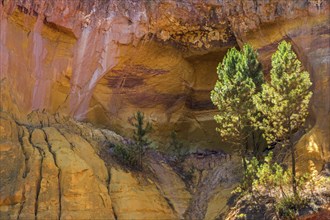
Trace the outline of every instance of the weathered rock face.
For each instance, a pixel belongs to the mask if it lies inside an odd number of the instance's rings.
[[[18,116],[29,112],[33,109],[45,109],[51,112],[59,112],[72,115],[78,119],[86,119],[94,123],[110,126],[125,135],[129,132],[127,118],[138,110],[144,111],[156,127],[154,137],[167,137],[173,129],[179,132],[179,137],[197,146],[219,147],[219,139],[214,129],[213,116],[216,112],[209,99],[209,93],[216,80],[215,68],[229,47],[241,45],[246,42],[252,43],[259,51],[265,67],[269,67],[270,54],[275,50],[277,42],[282,39],[288,39],[293,42],[296,51],[306,67],[311,72],[314,85],[313,112],[311,124],[324,161],[329,155],[329,92],[329,21],[327,16],[330,1],[309,1],[305,0],[290,2],[280,0],[275,2],[261,1],[136,1],[130,0],[98,1],[36,1],[4,1],[0,4],[1,22],[0,62],[1,68],[1,108],[14,113]],[[311,144],[311,135],[304,139]]]
[[[188,159],[187,171],[194,165],[192,189],[186,186],[182,177],[169,166],[165,160],[154,157],[149,158],[148,167],[152,173],[151,177],[145,178],[126,171],[116,164],[106,164],[99,156],[104,142],[118,143],[123,138],[110,130],[96,129],[89,125],[56,115],[55,117],[34,112],[26,117],[31,110],[42,109],[52,113],[58,112],[100,125],[104,125],[123,134],[131,133],[126,119],[138,110],[142,110],[154,125],[154,137],[164,141],[172,130],[177,130],[179,138],[189,141],[191,147],[225,148],[216,133],[213,118],[216,111],[208,98],[216,80],[215,70],[228,48],[250,42],[258,51],[266,73],[270,66],[270,56],[276,49],[278,42],[283,39],[289,40],[307,70],[311,73],[314,94],[311,106],[311,116],[308,123],[311,129],[298,143],[300,169],[308,168],[305,164],[320,169],[324,161],[329,161],[330,151],[330,69],[329,0],[267,1],[237,0],[155,1],[115,0],[111,1],[31,0],[4,1],[0,2],[0,103],[0,219],[60,219],[116,219],[138,218],[145,219],[216,218],[228,208],[227,200],[234,185],[240,177],[232,174],[238,168],[239,158]]]
[[[29,124],[25,125],[19,125],[7,114],[1,113],[0,117],[1,123],[1,140],[0,144],[1,154],[0,160],[1,164],[0,173],[1,185],[0,190],[0,219],[115,219],[114,210],[118,219],[127,219],[127,208],[132,211],[130,217],[137,216],[143,219],[157,216],[166,219],[173,219],[177,217],[155,186],[138,186],[136,179],[131,176],[125,186],[125,179],[121,177],[126,174],[116,175],[115,171],[111,170],[111,183],[108,170],[104,162],[97,154],[101,141],[106,139],[101,130],[90,129],[90,136],[80,132],[88,130],[88,126],[72,121],[68,123],[63,121],[62,117],[58,117],[58,122],[54,120],[54,117],[41,114],[30,117]],[[122,207],[122,198],[141,204],[134,210],[131,206]],[[142,202],[143,198],[148,201],[153,196],[156,203]],[[141,191],[136,195],[129,194],[138,190]],[[153,204],[160,204],[153,208]],[[40,116],[47,120],[43,121]]]
[[[16,125],[12,120],[8,120],[8,118],[1,115],[1,142],[0,146],[1,152],[1,164],[9,164],[6,166],[1,166],[1,195],[0,199],[1,207],[1,218],[12,216],[16,217],[18,215],[20,208],[20,204],[23,200],[24,196],[23,180],[22,176],[26,173],[25,169],[24,156],[20,147],[18,136],[18,129]]]
[[[54,127],[41,126],[41,128],[33,127],[20,126],[6,114],[1,114],[1,127],[2,131],[1,144],[1,168],[0,219],[33,219],[37,217],[41,219],[79,219],[83,218],[114,219],[111,201],[107,186],[109,179],[108,173],[103,161],[97,156],[93,147],[79,136],[75,136],[63,128],[60,130]],[[65,139],[70,134],[71,139]]]
[[[144,167],[144,172],[139,172],[125,168],[116,162],[109,146],[122,141],[122,137],[109,130],[96,128],[89,124],[75,121],[69,118],[58,115],[54,116],[39,112],[31,112],[24,123],[16,121],[8,114],[0,111],[0,164],[0,219],[146,219],[208,219],[213,219],[228,209],[226,201],[230,195],[231,190],[239,180],[240,158],[222,153],[200,157],[192,154],[184,163],[184,169],[188,172],[192,171],[193,179],[189,184],[183,176],[183,172],[178,172],[177,168],[170,164],[168,158],[157,152],[149,152],[145,158]]]
[[[199,189],[194,192],[189,191],[181,177],[164,161],[151,160],[149,167],[156,179],[143,181],[119,167],[106,165],[97,154],[103,141],[120,142],[123,138],[108,130],[96,129],[63,117],[52,117],[34,112],[25,118],[30,111],[36,109],[73,116],[77,119],[108,127],[125,135],[131,132],[126,119],[139,109],[153,122],[154,131],[153,136],[163,143],[172,131],[177,130],[180,138],[190,143],[190,147],[227,148],[220,143],[213,116],[216,112],[209,98],[209,94],[216,81],[216,66],[230,47],[251,43],[258,51],[267,75],[270,65],[270,56],[276,49],[277,43],[283,39],[289,40],[306,68],[311,74],[314,95],[312,101],[309,122],[310,131],[302,137],[297,146],[301,160],[300,169],[310,168],[305,164],[320,169],[323,163],[330,160],[330,68],[329,0],[318,1],[310,0],[286,1],[218,0],[175,1],[97,0],[93,1],[19,0],[7,1],[0,2],[0,98],[0,112],[7,112],[15,117],[0,113],[0,162],[7,166],[0,166],[0,218],[13,219],[50,218],[76,219],[83,218],[124,219],[133,217],[166,219],[191,218],[195,217],[213,219],[227,208],[226,201],[237,177],[225,175],[235,169],[239,158],[222,166],[198,167],[199,160],[194,162],[198,171],[194,182]]]
[[[155,184],[149,180],[142,179],[141,178],[142,182],[137,179],[133,177],[131,173],[128,173],[122,170],[118,170],[115,168],[111,168],[111,179],[109,189],[111,197],[114,201],[114,208],[116,215],[119,219],[176,219],[177,217],[174,212],[169,206],[167,202],[164,197],[162,197]]]

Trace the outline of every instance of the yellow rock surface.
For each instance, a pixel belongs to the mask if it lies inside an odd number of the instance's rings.
[[[125,1],[107,2],[103,5],[97,0],[94,6],[86,1],[70,3],[52,0],[45,2],[38,0],[39,3],[7,1],[1,9],[1,87],[3,91],[1,108],[18,116],[29,112],[33,109],[45,109],[50,112],[59,112],[71,115],[80,120],[86,119],[96,124],[109,126],[124,135],[131,133],[127,119],[138,110],[145,112],[147,117],[154,123],[155,130],[153,138],[164,144],[172,131],[177,130],[179,138],[193,144],[191,148],[219,148],[222,144],[215,130],[216,125],[213,120],[216,110],[210,101],[210,92],[216,80],[216,66],[222,59],[228,48],[250,42],[258,50],[266,71],[270,65],[269,58],[280,39],[287,38],[293,42],[296,51],[306,67],[310,70],[314,82],[313,115],[325,115],[329,123],[328,107],[320,103],[327,103],[326,99],[329,85],[327,74],[321,74],[328,72],[327,50],[322,48],[329,48],[327,29],[329,5],[291,3],[281,0],[274,2],[257,2],[249,0],[240,3],[243,7],[237,7],[237,2],[196,1],[189,3],[165,1],[147,3],[143,1],[136,2],[134,7],[128,7]],[[116,14],[110,18],[104,8]],[[329,152],[329,145],[325,146],[325,152]],[[230,147],[222,147],[230,151]]]
[[[303,4],[299,1],[290,2],[286,0],[270,1],[199,1],[88,1],[27,0],[23,1],[3,1],[0,5],[0,112],[10,112],[13,117],[0,113],[0,162],[6,166],[0,166],[0,218],[10,219],[29,218],[36,214],[41,219],[115,218],[159,218],[170,219],[181,218],[188,206],[188,216],[211,219],[222,209],[230,187],[216,188],[225,177],[214,171],[201,171],[200,177],[207,185],[191,197],[179,176],[165,164],[153,164],[154,171],[158,174],[156,183],[141,180],[137,177],[118,168],[111,167],[111,176],[99,156],[103,142],[120,143],[122,138],[109,131],[97,129],[64,117],[50,117],[35,112],[26,117],[31,110],[45,110],[52,113],[60,113],[107,127],[123,135],[132,134],[127,118],[140,109],[154,125],[153,138],[160,143],[166,144],[172,130],[178,131],[178,138],[189,143],[190,148],[203,148],[233,150],[230,146],[224,146],[215,130],[216,125],[213,119],[216,110],[210,101],[209,96],[216,80],[216,67],[230,47],[251,43],[258,51],[266,73],[270,66],[270,55],[275,51],[278,41],[285,39],[291,41],[304,66],[311,74],[314,95],[311,104],[311,113],[308,124],[311,129],[298,143],[297,150],[300,156],[299,169],[304,170],[307,164],[320,170],[324,162],[328,162],[330,154],[329,79],[329,2],[321,4],[314,0]],[[173,191],[169,186],[173,182]],[[173,209],[166,199],[173,205]]]
[[[41,170],[41,166],[42,160],[42,156],[37,148],[33,147],[29,140],[30,136],[28,129],[22,126],[22,146],[25,152],[25,156],[27,160],[25,164],[26,168],[26,172],[24,176],[24,188],[25,192],[24,193],[25,201],[21,211],[20,212],[20,218],[25,219],[32,219],[35,217],[36,195],[39,194],[40,186],[41,175],[42,175]]]
[[[35,129],[31,135],[31,140],[32,144],[42,152],[42,156],[43,158],[41,167],[40,172],[41,170],[40,183],[40,187],[36,206],[36,210],[34,210],[37,214],[38,217],[43,218],[55,218],[55,219],[59,218],[60,212],[60,203],[59,178],[58,180],[59,174],[59,168],[56,166],[54,158],[52,154],[49,150],[48,144],[45,139],[46,137],[44,132],[40,129]]]
[[[0,219],[17,219],[20,211],[22,202],[25,200],[24,195],[25,189],[23,177],[26,171],[24,160],[24,154],[18,139],[18,129],[15,121],[10,118],[7,114],[0,113],[0,165],[1,163],[0,170]]]
[[[155,184],[146,180],[142,184],[137,178],[133,177],[131,173],[128,173],[120,169],[112,168],[111,171],[111,177],[109,189],[110,189],[110,194],[113,204],[116,215],[118,220],[131,219],[178,219],[169,205],[163,197],[162,197]]]
[[[169,165],[161,161],[156,161],[155,159],[150,162],[150,167],[158,180],[156,184],[157,184],[164,197],[165,197],[169,200],[177,214],[180,219],[183,219],[183,215],[187,209],[192,196],[187,189],[185,184],[183,180],[179,177]]]
[[[45,131],[50,148],[51,153],[54,155],[55,161],[59,169],[59,181],[61,205],[60,211],[62,219],[73,219],[86,218],[90,219],[95,218],[107,218],[112,219],[113,217],[111,202],[106,185],[100,181],[94,173],[92,168],[71,149],[71,144],[60,133],[57,129],[50,127],[42,129]]]
[[[56,121],[45,114],[34,113],[29,120],[32,120],[35,126],[39,120],[38,128],[29,125],[29,130],[25,125],[17,126],[15,121],[7,114],[0,112],[0,125],[1,134],[0,145],[1,155],[0,178],[1,182],[0,195],[0,215],[1,219],[29,219],[33,218],[46,219],[114,219],[111,201],[108,191],[108,173],[103,161],[97,156],[91,144],[80,137],[78,137],[73,134],[68,141],[65,137],[69,132],[62,127],[61,132],[64,132],[64,136],[54,127],[47,127]],[[46,122],[47,126],[43,127]]]
[[[228,207],[227,202],[231,195],[231,193],[235,188],[236,187],[234,184],[232,187],[226,188],[222,186],[219,186],[216,190],[213,197],[212,198],[209,202],[207,208],[207,209],[204,220],[211,220],[216,219],[219,215],[219,213],[225,213],[228,209]]]

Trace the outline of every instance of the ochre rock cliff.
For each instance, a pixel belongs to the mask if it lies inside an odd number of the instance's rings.
[[[145,169],[151,171],[143,173],[130,170],[117,163],[110,152],[109,145],[123,141],[122,137],[109,130],[96,128],[89,124],[78,122],[58,114],[54,116],[39,112],[31,112],[24,123],[16,121],[8,114],[1,112],[0,117],[0,164],[0,219],[128,219],[167,219],[200,218],[213,219],[228,209],[226,202],[233,187],[239,180],[238,172],[240,159],[234,155],[230,160],[224,154],[212,155],[212,165],[210,158],[198,159],[192,155],[187,161],[186,169],[194,173],[194,181],[188,186],[179,172],[175,171],[165,158],[158,153],[154,152],[146,157]]]
[[[179,132],[179,137],[199,147],[219,147],[219,139],[214,129],[213,115],[216,111],[209,100],[209,93],[216,80],[215,68],[229,47],[236,46],[249,42],[258,50],[265,68],[269,67],[270,54],[276,49],[277,42],[284,38],[292,42],[295,50],[303,61],[305,68],[311,72],[314,88],[314,95],[312,105],[312,115],[310,125],[314,127],[312,133],[303,140],[309,143],[317,138],[316,143],[322,149],[323,159],[329,155],[329,58],[329,1],[313,1],[301,0],[293,2],[283,1],[218,1],[214,0],[202,1],[136,1],[130,0],[98,1],[17,1],[4,1],[1,5],[1,68],[2,108],[20,115],[36,109],[45,109],[50,112],[59,112],[71,115],[80,120],[85,119],[95,123],[108,126],[123,134],[128,134],[127,118],[138,110],[144,111],[156,127],[154,137],[167,137],[173,129]]]
[[[98,126],[105,126],[123,135],[131,134],[127,119],[138,110],[143,111],[154,126],[153,138],[164,144],[173,129],[177,131],[180,139],[185,140],[191,148],[212,148],[233,150],[222,144],[215,130],[216,125],[212,117],[217,111],[208,98],[216,80],[216,67],[230,47],[239,47],[248,42],[258,51],[266,76],[270,67],[270,56],[276,49],[278,42],[284,39],[290,41],[306,69],[310,72],[313,85],[313,94],[308,122],[309,132],[299,137],[298,147],[301,157],[308,158],[308,163],[300,164],[299,169],[315,166],[320,170],[323,163],[330,160],[330,35],[329,0],[266,1],[256,0],[185,0],[181,1],[117,0],[108,1],[102,0],[5,0],[0,2],[0,103],[0,141],[1,161],[6,167],[0,166],[1,181],[0,214],[6,218],[51,218],[76,219],[82,216],[89,218],[123,219],[138,216],[149,218],[156,215],[158,219],[179,218],[197,216],[213,219],[226,209],[226,199],[238,177],[224,177],[222,167],[195,175],[211,188],[206,190],[200,185],[200,190],[193,193],[189,191],[180,177],[164,162],[150,160],[150,168],[158,180],[142,180],[117,165],[107,165],[101,155],[103,140],[119,141],[121,137],[107,130],[92,128],[86,124],[73,121],[63,117],[52,117],[34,112],[25,117],[33,110],[44,110],[51,113],[72,116],[78,120],[88,121]],[[235,169],[234,162],[228,162],[223,169]]]
[[[1,114],[1,127],[2,131],[1,144],[1,183],[0,204],[1,208],[0,215],[1,219],[33,219],[37,216],[41,219],[80,219],[83,217],[90,219],[94,218],[101,219],[114,219],[111,201],[107,185],[109,180],[109,176],[103,161],[98,157],[90,144],[80,136],[68,133],[65,129],[58,129],[54,127],[36,128],[20,126],[6,114]],[[70,140],[65,137],[70,135]]]

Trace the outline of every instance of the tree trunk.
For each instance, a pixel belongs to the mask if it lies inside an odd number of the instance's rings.
[[[297,191],[296,174],[296,169],[295,152],[295,148],[293,144],[293,142],[292,144],[290,140],[291,155],[292,165],[292,187],[295,198],[297,195]]]
[[[259,136],[259,133],[257,131],[253,131],[252,134],[253,148],[253,152],[254,158],[255,156],[258,160],[260,159],[259,156],[259,138],[256,136]]]
[[[141,171],[142,169],[142,147],[140,143],[139,145],[139,164]]]
[[[242,153],[243,167],[245,172],[247,169],[247,164],[246,160],[245,155],[246,154]]]
[[[295,147],[292,140],[292,136],[291,121],[289,116],[288,120],[289,124],[289,142],[291,153],[292,172],[292,186],[293,192],[295,199],[297,196],[297,191],[296,174],[296,169],[295,152]]]
[[[248,170],[247,169],[247,166],[246,157],[248,150],[248,141],[246,141],[245,144],[245,150],[242,150],[241,154],[243,162],[244,171]]]

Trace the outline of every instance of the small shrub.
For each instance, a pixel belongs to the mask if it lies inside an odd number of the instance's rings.
[[[246,169],[245,171],[243,180],[240,187],[236,192],[246,191],[251,192],[252,192],[252,188],[253,182],[257,177],[257,167],[258,169],[259,161],[255,158],[254,157],[251,161],[246,160]]]
[[[288,193],[286,189],[289,184],[292,177],[292,173],[289,171],[285,170],[277,163],[273,163],[272,160],[273,154],[271,151],[265,158],[263,163],[260,164],[257,168],[256,177],[253,183],[255,190],[258,190],[258,187],[262,187],[269,195],[272,195],[274,190],[275,195],[279,195],[276,193],[278,189],[281,193],[281,196],[284,197],[288,195]]]
[[[168,150],[175,158],[178,162],[183,162],[188,153],[188,151],[187,149],[183,147],[183,143],[178,140],[176,132],[173,131],[171,134],[171,140],[169,144]]]
[[[263,161],[259,161],[255,158],[246,161],[247,167],[245,171],[243,180],[239,187],[232,192],[235,193],[239,193],[243,196],[247,194],[258,204],[261,204],[265,202],[264,198],[271,198],[270,200],[275,212],[276,216],[280,216],[285,218],[294,219],[300,210],[308,206],[308,202],[307,198],[304,194],[308,186],[307,182],[311,180],[311,176],[306,174],[296,178],[297,186],[297,193],[294,193],[291,186],[292,172],[284,169],[281,165],[272,161],[273,154],[271,151],[264,159]]]
[[[146,151],[149,147],[151,143],[151,142],[147,137],[148,133],[150,133],[152,129],[152,127],[151,123],[145,121],[144,113],[143,113],[139,111],[137,113],[132,115],[134,116],[129,119],[130,124],[135,127],[133,137],[135,144],[134,143],[131,147],[135,150],[133,150],[136,155],[138,162],[138,166],[141,170],[143,167],[143,158],[145,155]]]
[[[292,195],[293,196],[288,196],[281,198],[275,206],[277,211],[281,217],[291,219],[295,219],[297,214],[298,214],[299,209],[301,209],[305,207],[307,207],[308,203],[307,199],[306,199]]]
[[[144,114],[139,111],[131,117],[129,119],[130,124],[135,127],[133,134],[133,141],[128,139],[124,140],[124,143],[114,145],[114,151],[113,149],[114,154],[120,162],[132,168],[141,169],[143,168],[143,158],[145,155],[145,153],[151,143],[152,142],[148,140],[147,135],[153,128],[149,122],[145,123],[144,118]]]
[[[290,184],[291,172],[285,170],[277,163],[273,163],[272,160],[273,153],[271,152],[265,157],[263,162],[259,161],[254,157],[250,160],[246,160],[246,169],[244,172],[244,177],[239,187],[234,191],[235,193],[239,192],[252,193],[258,192],[262,190],[267,192],[269,195],[275,188],[279,188],[282,193],[282,197],[286,194],[284,189],[286,185]]]
[[[315,184],[315,181],[311,175],[306,174],[296,178],[297,188],[297,192],[294,193],[291,186],[292,172],[284,169],[281,165],[273,161],[273,154],[271,151],[264,159],[263,161],[259,161],[255,158],[246,161],[247,167],[245,171],[243,180],[239,187],[235,189],[232,193],[240,193],[242,197],[247,194],[248,196],[244,198],[251,198],[261,206],[266,200],[262,198],[270,198],[271,203],[274,208],[275,215],[285,219],[294,219],[300,211],[308,206],[308,200],[306,194],[306,189],[310,188],[312,196]]]
[[[126,146],[122,144],[116,144],[114,147],[114,153],[115,155],[120,161],[121,162],[126,165],[133,168],[137,166],[138,164],[138,160],[136,152],[136,147],[132,146]]]

